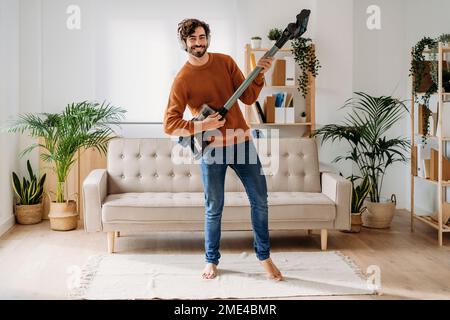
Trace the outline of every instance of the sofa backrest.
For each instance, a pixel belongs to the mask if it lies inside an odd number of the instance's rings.
[[[108,193],[113,194],[129,192],[203,192],[203,187],[199,163],[192,163],[190,152],[180,146],[170,138],[113,138],[108,145],[107,161],[108,181]],[[316,141],[308,138],[283,138],[276,141],[269,142],[260,140],[253,140],[261,161],[266,178],[269,191],[294,191],[321,192],[318,155]],[[244,187],[232,169],[228,167],[225,182],[225,191],[245,191]]]

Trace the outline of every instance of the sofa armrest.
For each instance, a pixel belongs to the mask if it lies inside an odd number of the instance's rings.
[[[84,225],[85,231],[89,232],[102,231],[102,204],[107,194],[107,169],[95,169],[90,172],[83,182],[83,193]]]
[[[351,226],[351,208],[352,186],[350,181],[335,173],[324,172],[322,175],[322,193],[331,199],[336,204],[336,208],[335,229],[340,230],[350,230]]]

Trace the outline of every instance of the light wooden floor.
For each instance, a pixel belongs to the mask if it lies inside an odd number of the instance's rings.
[[[385,230],[363,229],[360,234],[350,234],[338,232],[329,232],[328,250],[339,250],[353,259],[365,271],[369,265],[378,265],[381,270],[381,278],[382,294],[378,296],[317,297],[312,299],[450,299],[450,234],[444,234],[444,247],[437,247],[437,235],[435,230],[416,221],[416,233],[410,233],[409,212],[398,210],[391,228]],[[82,266],[90,255],[107,252],[106,233],[86,233],[81,229],[69,232],[50,231],[48,220],[37,225],[27,226],[17,225],[0,238],[0,299],[66,299],[66,282],[70,274],[68,270],[71,265]],[[125,252],[146,254],[159,253],[194,253],[203,254],[203,233],[176,233],[152,233],[144,235],[131,235],[123,234],[117,245],[118,254]],[[271,232],[271,242],[272,252],[295,251],[318,251],[320,247],[320,233],[314,232],[312,236],[307,236],[306,231],[291,231],[287,232]],[[222,254],[231,253],[252,252],[252,234],[248,232],[224,232],[222,236],[221,249]]]

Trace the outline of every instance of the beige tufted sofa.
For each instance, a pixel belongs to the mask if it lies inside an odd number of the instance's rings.
[[[179,145],[169,138],[114,138],[109,142],[107,156],[107,169],[94,169],[83,182],[84,212],[84,227],[87,232],[107,231],[108,249],[110,253],[114,252],[115,242],[122,232],[171,231],[203,231],[204,217],[204,196],[199,163],[181,163],[191,159],[185,149],[180,156]],[[317,146],[315,140],[306,138],[288,138],[264,143],[259,140],[253,140],[261,160],[266,177],[268,189],[269,217],[269,230],[278,230],[321,230],[321,248],[326,251],[327,243],[327,229],[350,230],[351,183],[337,174],[324,172],[320,176]],[[225,203],[222,221],[222,230],[251,230],[249,203],[244,188],[232,169],[228,167],[225,185]]]

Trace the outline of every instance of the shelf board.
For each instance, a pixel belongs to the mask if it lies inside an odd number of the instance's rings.
[[[254,49],[250,48],[250,51],[255,52],[266,52],[270,50],[270,48],[262,48]],[[279,49],[278,52],[291,52],[291,48],[281,48],[283,49]]]
[[[264,88],[273,89],[295,89],[298,87],[294,85],[286,86],[275,86],[267,85],[269,86],[264,86]]]
[[[444,141],[450,141],[450,137],[446,137],[432,136],[428,136],[427,139],[434,140],[438,140],[440,139]],[[415,138],[422,138],[423,135],[419,134],[415,133],[417,134],[414,134]]]
[[[438,185],[438,181],[436,181],[429,179],[417,176],[414,176],[417,180],[426,182],[431,183],[437,185]]]
[[[309,122],[307,123],[250,123],[251,126],[309,126],[313,124]]]
[[[450,47],[443,47],[443,51],[444,53],[449,52],[450,52]],[[433,52],[433,51],[429,49],[426,49],[422,52],[428,54],[429,54]],[[437,52],[436,52],[437,54],[439,53]]]
[[[431,218],[431,216],[421,215],[413,214],[414,218],[421,221],[438,230],[439,230],[439,226],[438,222]],[[450,232],[450,227],[447,225],[443,225],[443,232]]]

